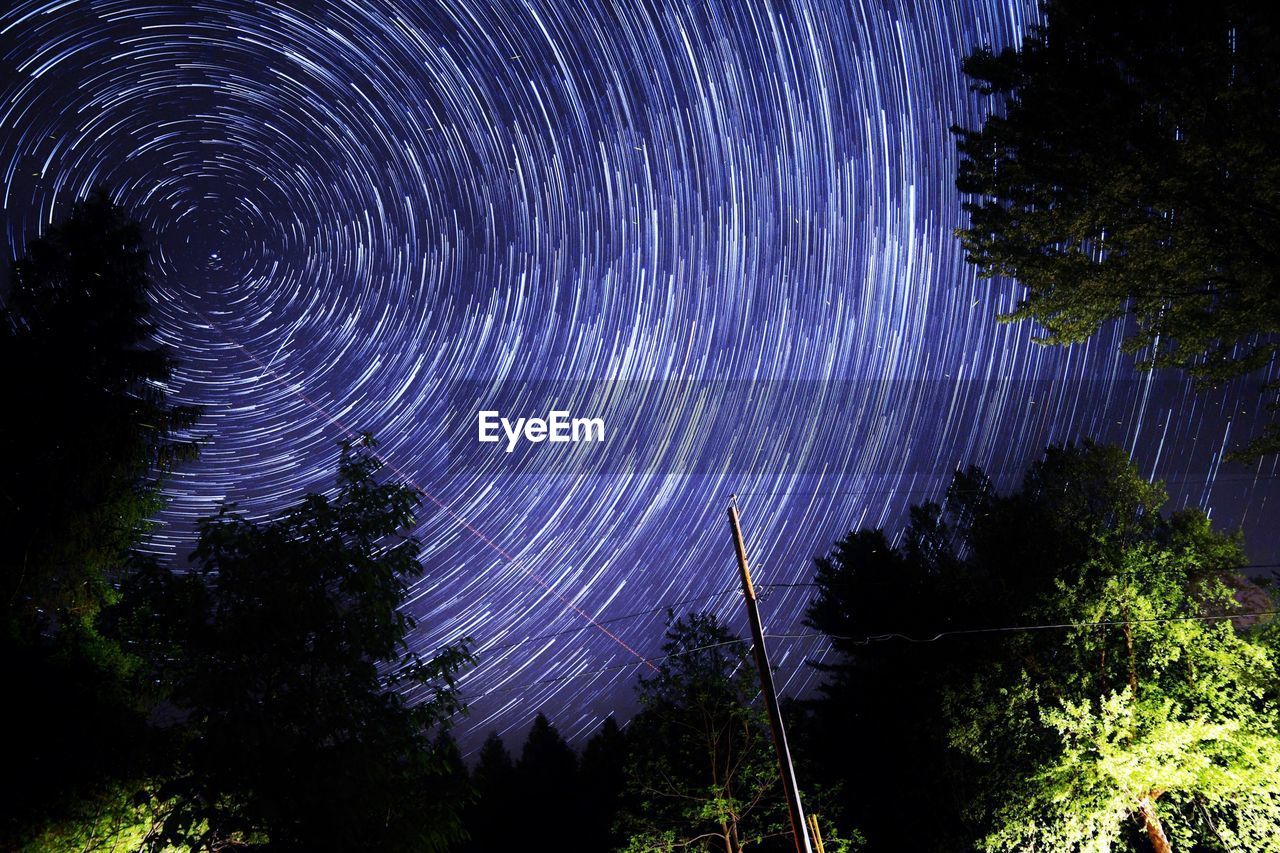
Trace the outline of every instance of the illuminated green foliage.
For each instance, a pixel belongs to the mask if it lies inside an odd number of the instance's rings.
[[[680,620],[670,613],[663,656],[654,675],[640,678],[638,687],[641,709],[628,728],[629,757],[622,827],[629,838],[626,850],[748,850],[762,837],[782,830],[788,821],[764,712],[749,703],[758,691],[748,646],[723,629],[713,614],[694,613]]]
[[[956,475],[945,503],[919,506],[897,545],[877,530],[852,533],[816,564],[818,593],[808,612],[810,624],[830,635],[838,653],[815,711],[818,741],[836,756],[837,779],[851,794],[849,810],[875,850],[1106,851],[1146,851],[1161,836],[1176,850],[1276,850],[1280,832],[1280,669],[1274,621],[1243,614],[1235,591],[1255,588],[1239,571],[1245,560],[1240,539],[1215,532],[1199,510],[1166,513],[1163,486],[1143,480],[1121,449],[1086,443],[1050,447],[1013,492],[1001,495],[977,468]],[[899,792],[913,784],[918,796],[904,800]],[[925,807],[929,821],[910,820]]]
[[[999,634],[989,659],[946,693],[952,744],[975,761],[982,782],[971,812],[986,829],[980,846],[987,850],[1142,850],[1134,834],[1164,838],[1177,849],[1277,851],[1280,837],[1280,709],[1272,696],[1279,671],[1275,653],[1246,632],[1251,621],[1227,618],[1242,611],[1233,594],[1244,559],[1238,540],[1214,533],[1204,515],[1192,510],[1161,517],[1162,491],[1143,482],[1131,465],[1088,445],[1038,469],[1029,493],[990,503],[978,525],[992,537],[1020,503],[1054,501],[1060,542],[1076,540],[1060,564],[1040,577],[1038,588],[1022,587],[1003,624],[1074,626]]]

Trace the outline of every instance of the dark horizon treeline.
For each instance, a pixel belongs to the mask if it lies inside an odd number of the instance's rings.
[[[554,839],[555,849],[567,851],[650,851],[680,849],[783,851],[793,850],[772,747],[751,666],[750,646],[723,629],[712,614],[694,612],[681,617],[669,611],[664,653],[670,656],[653,676],[639,679],[640,711],[623,725],[610,714],[576,751],[542,712],[537,713],[519,749],[513,752],[496,730],[489,733],[467,766],[449,735],[442,738],[456,779],[470,782],[473,798],[462,810],[467,839],[457,848],[467,853],[518,848],[533,839]],[[811,785],[804,791],[808,813],[819,815],[828,851],[848,851],[859,834],[846,831],[840,800],[822,785]],[[813,745],[806,739],[803,704],[788,699],[783,711],[800,740],[792,747],[802,778],[813,779]]]
[[[440,741],[451,758],[452,774],[471,785],[473,798],[463,809],[463,825],[469,837],[456,849],[468,853],[521,848],[533,839],[555,839],[556,850],[588,852],[646,848],[644,840],[628,848],[630,832],[642,826],[636,787],[629,773],[640,759],[635,752],[652,746],[643,742],[646,733],[632,735],[630,725],[622,725],[610,714],[576,751],[542,712],[537,713],[520,747],[513,751],[496,730],[490,732],[468,762],[463,759],[450,735]],[[758,843],[746,832],[741,837],[754,850],[792,850],[791,839],[781,834],[784,817],[781,801],[770,809],[769,836]],[[830,850],[841,849],[838,841],[830,843],[839,830],[822,815]],[[772,795],[781,798],[781,787],[769,785]]]
[[[519,749],[514,755],[496,731],[489,733],[468,767],[456,757],[453,772],[469,781],[475,798],[463,808],[463,825],[469,837],[457,847],[461,852],[518,849],[534,839],[556,839],[555,848],[566,851],[599,851],[616,849],[622,842],[613,826],[622,805],[627,744],[622,729],[611,715],[585,743],[580,753],[571,748],[544,714],[538,713]]]

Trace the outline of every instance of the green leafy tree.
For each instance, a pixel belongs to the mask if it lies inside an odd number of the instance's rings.
[[[1165,491],[1141,478],[1122,450],[1086,443],[1049,448],[1012,493],[1000,496],[977,468],[956,475],[945,505],[916,508],[908,533],[896,547],[877,531],[853,533],[817,566],[818,595],[809,611],[810,623],[831,634],[840,657],[818,709],[833,719],[846,712],[867,773],[895,780],[894,755],[920,781],[917,808],[938,824],[937,813],[954,814],[951,841],[905,821],[895,834],[891,821],[868,820],[868,842],[879,849],[955,849],[974,843],[986,850],[1275,850],[1280,833],[1280,707],[1277,703],[1277,658],[1268,623],[1249,628],[1233,595],[1244,559],[1239,538],[1218,534],[1198,510],[1163,514]],[[854,808],[867,796],[872,811],[884,805],[854,779]],[[952,788],[956,803],[939,795]]]
[[[98,629],[97,618],[160,502],[159,482],[179,459],[195,454],[195,444],[180,435],[195,422],[196,410],[170,405],[166,385],[173,367],[172,355],[153,342],[148,318],[148,254],[139,226],[101,190],[73,207],[68,216],[27,247],[26,254],[13,264],[0,316],[0,380],[8,406],[0,425],[0,441],[7,450],[0,472],[0,597],[5,615],[0,637],[0,675],[10,700],[2,746],[6,772],[14,781],[0,822],[0,848],[31,834],[74,834],[79,823],[95,824],[101,814],[129,812],[126,780],[145,769],[144,712],[134,690],[135,660]]]
[[[271,523],[257,524],[229,510],[202,524],[192,573],[142,572],[131,582],[120,617],[123,629],[147,649],[159,679],[170,687],[179,744],[176,774],[153,793],[162,813],[148,840],[148,850],[174,845],[195,850],[267,845],[273,850],[442,850],[461,837],[456,750],[431,738],[460,708],[454,677],[470,658],[463,644],[451,645],[426,660],[411,651],[404,640],[415,621],[400,609],[410,583],[421,575],[417,542],[403,532],[411,525],[418,496],[406,486],[377,482],[371,439],[343,445],[334,498],[311,494]],[[414,703],[403,697],[412,688]]]
[[[721,850],[732,853],[749,849],[763,838],[788,831],[786,811],[764,714],[749,702],[757,693],[748,645],[739,641],[720,625],[713,613],[694,613],[680,620],[669,612],[664,655],[654,675],[639,679],[638,690],[641,709],[628,727],[629,757],[622,827],[629,836],[628,851],[669,850]]]
[[[978,92],[992,97],[992,107],[979,129],[958,129],[961,159],[956,186],[968,195],[969,226],[958,231],[969,258],[986,275],[1012,276],[1027,288],[1023,300],[1003,320],[1035,319],[1044,329],[1044,343],[1083,342],[1108,320],[1132,318],[1125,350],[1141,354],[1141,367],[1180,367],[1208,386],[1275,362],[1280,324],[1280,30],[1268,4],[1238,0],[1210,3],[1105,2],[1101,0],[1045,0],[1042,23],[1016,48],[976,51],[963,63]],[[1280,450],[1280,425],[1272,424],[1245,452],[1260,453]]]
[[[1279,674],[1276,654],[1237,629],[1228,616],[1241,610],[1223,573],[1244,563],[1236,541],[1214,534],[1204,516],[1195,511],[1159,518],[1147,536],[1125,535],[1123,521],[1145,521],[1140,503],[1097,506],[1110,512],[1076,519],[1085,523],[1108,517],[1112,523],[1095,530],[1096,548],[1015,609],[1012,623],[1074,625],[1051,632],[1014,632],[1001,641],[993,663],[950,694],[952,741],[986,770],[980,809],[991,821],[981,846],[988,850],[1101,850],[1133,848],[1136,825],[1153,849],[1280,850],[1280,708],[1269,693]]]

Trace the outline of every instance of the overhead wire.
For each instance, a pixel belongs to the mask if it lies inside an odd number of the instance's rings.
[[[928,638],[916,638],[902,632],[889,632],[859,637],[831,635],[818,631],[799,633],[765,633],[766,639],[827,639],[830,650],[838,650],[830,641],[838,641],[860,645],[899,640],[916,644],[932,643],[950,636],[991,634],[1104,627],[1128,624],[1153,624],[1198,621],[1210,622],[1280,615],[1280,610],[1273,609],[1235,614],[1140,618],[1125,620],[1107,620],[1092,622],[1067,622],[948,630],[940,632]],[[489,690],[471,697],[468,701],[475,701],[499,694],[636,667],[643,662],[629,662],[624,664],[612,665]],[[737,638],[643,660],[651,665],[676,657],[725,646],[751,643],[747,638]],[[810,661],[806,660],[799,665],[808,665]]]

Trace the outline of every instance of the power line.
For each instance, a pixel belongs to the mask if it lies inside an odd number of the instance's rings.
[[[1201,568],[1196,571],[1210,573],[1235,573],[1258,569],[1280,569],[1280,563],[1263,563],[1261,564],[1250,564],[1232,567],[1212,568],[1207,569]],[[809,581],[798,581],[796,582],[776,582],[756,585],[760,589],[779,588],[815,588],[821,586],[817,582]],[[1148,573],[1141,571],[1114,571],[1106,573],[1106,577],[1119,577],[1130,576]],[[891,583],[895,579],[891,578],[884,579],[862,578],[859,583]]]
[[[820,632],[768,634],[770,639],[826,639],[831,650],[839,651],[829,642],[835,640],[863,645],[897,639],[916,644],[932,643],[949,636],[1025,632],[1046,630],[1116,626],[1127,624],[1150,624],[1201,621],[1209,622],[1280,615],[1280,609],[1213,616],[1156,617],[1152,618],[1090,622],[1068,622],[951,630],[941,632],[927,639],[915,638],[899,631],[858,637],[830,635]],[[510,685],[490,690],[472,697],[469,701],[475,701],[499,694],[636,667],[643,663],[654,664],[676,657],[710,649],[749,642],[743,637],[639,661],[587,670],[516,685]],[[808,660],[799,665],[808,665]]]
[[[820,632],[786,635],[770,635],[781,638],[796,638],[825,636],[830,639],[864,645],[875,642],[899,639],[912,643],[932,643],[949,636],[1025,632],[1044,630],[1104,627],[1131,624],[1156,624],[1201,621],[1207,622],[1270,616],[1280,612],[1275,610],[1212,616],[1206,615],[1175,617],[1158,617],[1121,620],[1105,620],[1093,622],[1074,622],[991,627],[942,631],[927,639],[916,638],[900,632],[890,632],[858,638],[835,635],[827,635]]]
[[[717,592],[688,597],[641,610],[595,620],[595,624],[577,627],[523,638],[487,647],[477,645],[476,654],[504,651],[528,643],[581,633],[594,628],[596,624],[607,625],[664,611],[691,603],[733,594],[742,594],[740,589],[728,589]],[[774,582],[754,585],[760,590],[819,588],[820,584],[810,581]],[[1280,568],[1280,563],[1242,565],[1238,567],[1200,570],[1207,572],[1232,573],[1251,569]],[[861,583],[892,583],[894,579],[863,579]],[[817,636],[816,634],[768,634],[774,637],[790,637]],[[1138,574],[1138,572],[1114,572],[1107,575],[1112,577]],[[839,637],[843,641],[862,642],[855,638]],[[1045,628],[1054,626],[1031,626],[1037,628]],[[914,642],[926,642],[921,640],[910,640]],[[972,629],[986,631],[993,629]]]
[[[855,489],[840,488],[803,490],[797,489],[760,489],[737,491],[737,496],[830,496],[887,494],[902,495],[938,494],[944,499],[948,493],[969,494],[990,494],[994,497],[1002,497],[997,481],[1003,479],[1017,479],[1025,474],[1025,469],[1009,473],[1000,472],[992,476],[988,474],[990,485],[986,487],[955,488],[949,484],[937,484],[930,486],[904,486],[882,485],[871,488]],[[1231,484],[1268,482],[1280,479],[1280,474],[1265,474],[1228,473],[1207,477],[1161,477],[1147,482],[1154,484],[1188,484],[1213,486],[1221,482]],[[934,477],[941,478],[968,472],[966,468],[904,473],[888,473],[880,476],[905,478]]]
[[[671,603],[658,605],[647,609],[596,620],[597,624],[610,624],[660,612],[694,602],[712,599],[740,592],[734,588],[718,592],[688,597]],[[595,625],[587,625],[520,639],[488,647],[477,646],[476,653],[500,651],[527,643],[583,632],[591,629]]]
[[[470,701],[474,701],[498,694],[522,690],[544,685],[616,671],[630,669],[643,664],[648,664],[655,669],[654,664],[677,657],[727,646],[747,643],[747,639],[732,639],[651,658],[574,673],[542,679],[518,685],[510,685],[489,690],[472,697]]]

